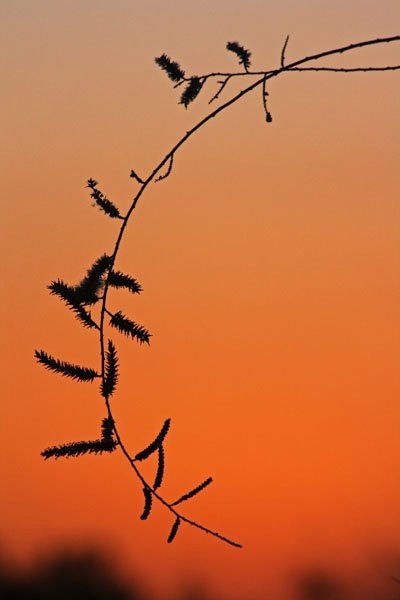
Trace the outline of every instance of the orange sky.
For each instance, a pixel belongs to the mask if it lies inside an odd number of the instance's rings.
[[[59,277],[74,285],[97,256],[112,250],[118,225],[92,208],[84,181],[94,176],[105,193],[125,211],[137,187],[128,176],[131,168],[146,176],[185,131],[207,113],[212,83],[186,112],[177,102],[179,95],[152,59],[166,51],[190,73],[236,69],[236,60],[223,49],[228,40],[238,40],[252,50],[255,69],[276,67],[283,41],[289,32],[288,60],[365,39],[395,35],[399,12],[396,0],[318,2],[314,0],[172,2],[150,1],[143,7],[127,1],[2,1],[1,8],[2,147],[3,357],[2,479],[0,545],[13,555],[24,559],[49,546],[91,538],[107,542],[128,570],[133,570],[163,597],[184,580],[197,577],[223,598],[262,600],[267,589],[284,598],[284,583],[289,573],[312,565],[372,571],[375,552],[400,549],[399,326],[399,204],[398,200],[399,80],[397,73],[355,74],[288,74],[269,84],[272,125],[265,124],[259,89],[204,128],[176,155],[172,177],[147,190],[128,228],[117,265],[139,279],[145,291],[138,298],[114,291],[111,302],[152,331],[151,347],[140,347],[114,335],[121,362],[121,377],[113,408],[124,438],[133,455],[149,442],[167,416],[173,419],[167,442],[166,497],[180,495],[211,474],[216,482],[185,507],[186,515],[245,544],[237,551],[185,526],[172,546],[165,544],[171,518],[158,508],[148,523],[138,520],[143,504],[139,485],[119,455],[43,462],[38,453],[48,445],[95,437],[104,411],[95,385],[76,384],[36,366],[32,350],[42,348],[66,360],[98,368],[98,338],[80,327],[63,305],[46,293],[46,284]],[[366,49],[325,64],[360,65],[400,64],[399,44]]]

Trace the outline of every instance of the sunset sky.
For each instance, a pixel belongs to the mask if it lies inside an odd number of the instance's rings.
[[[140,484],[120,454],[44,462],[39,453],[47,446],[96,437],[105,409],[96,384],[80,384],[46,371],[34,361],[34,348],[43,349],[67,361],[99,369],[98,336],[82,328],[60,301],[48,294],[46,285],[57,277],[76,285],[96,258],[113,250],[119,224],[92,207],[85,180],[95,177],[101,190],[125,213],[139,186],[128,176],[132,168],[145,178],[186,131],[206,115],[217,84],[209,81],[187,111],[178,102],[180,93],[153,61],[165,51],[190,74],[240,70],[234,55],[225,50],[226,41],[238,41],[251,50],[254,70],[278,68],[284,38],[290,33],[287,61],[356,42],[399,34],[399,0],[186,0],[137,2],[130,0],[0,0],[2,229],[2,416],[0,424],[2,467],[0,553],[25,562],[50,548],[92,540],[113,553],[127,576],[140,579],[161,599],[193,579],[223,600],[287,600],[292,577],[306,569],[332,569],[356,579],[366,572],[376,580],[394,574],[381,557],[400,556],[400,343],[399,72],[339,74],[325,73],[286,73],[268,85],[272,124],[266,124],[259,88],[206,125],[176,154],[171,177],[147,189],[127,229],[115,267],[136,277],[144,288],[140,297],[112,290],[109,303],[152,331],[151,346],[140,346],[111,331],[120,359],[120,380],[113,402],[115,418],[128,449],[135,454],[153,439],[168,416],[173,422],[166,443],[165,497],[172,500],[212,475],[215,483],[181,508],[185,515],[244,544],[240,551],[185,525],[172,545],[166,544],[172,516],[159,506],[146,523],[139,520],[143,502]],[[366,48],[320,63],[326,66],[379,66],[400,64],[400,44]],[[220,101],[226,100],[251,80],[228,84]]]

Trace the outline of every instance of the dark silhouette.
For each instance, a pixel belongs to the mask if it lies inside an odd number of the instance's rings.
[[[325,573],[316,571],[304,574],[297,580],[297,600],[345,600],[346,596],[342,587],[333,577]]]
[[[80,550],[63,550],[35,564],[29,569],[21,571],[6,563],[0,564],[0,600],[150,600],[149,596],[138,588],[122,584],[120,576],[105,557],[97,551],[92,549]]]
[[[184,85],[179,101],[187,108],[199,95],[207,83],[216,81],[219,87],[208,103],[216,102],[227,89],[228,83],[234,78],[251,78],[251,83],[227,101],[221,104],[190,129],[161,160],[147,177],[141,177],[132,169],[130,175],[139,187],[126,214],[122,215],[119,209],[98,187],[98,182],[91,178],[86,182],[94,205],[108,217],[121,224],[111,254],[104,253],[91,265],[83,279],[76,285],[69,285],[59,279],[49,284],[50,293],[63,301],[82,325],[99,335],[99,347],[100,361],[97,369],[78,365],[55,358],[43,350],[36,351],[36,359],[47,369],[80,382],[93,383],[96,379],[100,379],[100,392],[106,413],[101,425],[100,437],[86,441],[76,441],[52,446],[41,453],[44,458],[76,457],[83,454],[100,454],[120,449],[142,485],[144,504],[141,520],[147,519],[151,513],[153,501],[161,503],[171,515],[172,522],[167,541],[172,542],[182,525],[186,524],[197,528],[235,547],[242,547],[238,543],[184,516],[177,507],[205,489],[212,481],[211,476],[175,501],[167,501],[160,491],[163,480],[165,460],[164,443],[171,421],[166,419],[160,432],[146,448],[134,456],[129,453],[122,439],[113,416],[111,402],[118,380],[118,356],[116,347],[111,339],[106,340],[106,323],[120,333],[141,344],[149,344],[151,335],[147,329],[124,315],[121,311],[111,312],[107,301],[110,288],[123,289],[133,294],[141,293],[141,285],[130,275],[122,273],[114,268],[126,227],[137,204],[148,187],[167,178],[172,172],[175,156],[183,145],[201,128],[221,113],[257,88],[262,89],[262,106],[266,123],[272,123],[272,116],[267,106],[267,80],[292,72],[306,71],[357,72],[399,70],[400,65],[379,67],[338,68],[303,66],[309,62],[368,46],[392,43],[400,40],[400,35],[360,42],[305,57],[290,63],[285,62],[289,36],[285,40],[281,53],[279,66],[273,70],[251,71],[251,52],[236,41],[227,42],[226,48],[238,61],[240,70],[226,73],[214,72],[203,75],[187,76],[179,64],[163,54],[154,61],[163,69],[176,88]],[[151,456],[154,452],[158,459],[157,471],[153,481],[147,481],[137,464]],[[314,588],[309,588],[308,593],[313,593],[315,598],[324,594],[327,599],[328,588],[314,582]],[[97,320],[90,310],[97,304],[99,314]]]
[[[136,582],[124,583],[113,561],[94,546],[77,547],[55,550],[46,556],[34,561],[31,566],[22,569],[3,557],[0,561],[0,600],[159,600]],[[330,572],[314,569],[302,573],[295,578],[290,596],[290,600],[400,600],[400,592],[398,584],[389,577],[380,583],[379,587],[370,580],[368,575],[362,579],[362,584],[340,578]],[[180,592],[167,596],[172,600],[228,600],[228,596],[217,598],[209,593],[206,587],[200,582],[187,581],[181,588]],[[283,600],[283,597],[272,597],[267,590],[259,597],[246,598],[243,594],[244,600]]]

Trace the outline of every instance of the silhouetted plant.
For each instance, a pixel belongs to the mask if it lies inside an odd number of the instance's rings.
[[[118,378],[118,357],[116,347],[111,339],[105,340],[106,316],[110,318],[109,325],[122,334],[141,344],[149,344],[151,335],[146,328],[127,317],[119,310],[114,313],[107,308],[108,288],[125,289],[134,294],[139,294],[142,290],[141,286],[133,276],[113,270],[126,227],[133,211],[144,192],[151,184],[166,179],[171,173],[176,153],[199,129],[223,111],[257,88],[262,89],[262,106],[267,124],[273,121],[267,106],[267,81],[282,74],[303,71],[325,71],[342,73],[399,70],[400,66],[343,68],[329,67],[303,67],[306,63],[330,56],[345,53],[362,47],[399,41],[400,35],[379,39],[369,40],[312,55],[286,64],[286,53],[289,37],[285,41],[281,51],[279,67],[271,70],[251,71],[251,52],[235,41],[228,42],[226,48],[235,55],[243,69],[237,72],[214,72],[203,75],[187,76],[179,64],[164,54],[154,60],[176,86],[185,85],[179,101],[187,108],[198,96],[208,81],[216,80],[219,86],[208,102],[211,103],[219,99],[232,79],[238,77],[251,77],[252,83],[204,117],[185,134],[162,159],[146,178],[142,178],[132,169],[130,175],[140,186],[125,216],[121,215],[119,208],[100,191],[97,181],[91,178],[86,182],[95,205],[109,217],[122,221],[112,253],[103,255],[94,262],[81,282],[76,285],[68,285],[59,279],[51,282],[48,287],[51,294],[60,298],[84,327],[99,331],[100,361],[99,370],[62,361],[41,350],[35,352],[37,360],[47,369],[80,382],[92,382],[97,378],[101,378],[100,393],[104,400],[107,414],[101,425],[101,438],[89,441],[79,441],[50,447],[41,452],[44,458],[76,457],[82,454],[112,452],[119,447],[143,486],[144,506],[140,519],[145,520],[150,516],[154,499],[158,501],[170,512],[174,519],[167,541],[172,543],[182,523],[188,524],[238,548],[242,545],[186,517],[175,508],[203,491],[213,481],[210,477],[174,501],[167,501],[159,492],[164,477],[165,461],[164,441],[170,428],[170,419],[166,419],[159,433],[147,447],[133,455],[129,453],[120,435],[112,413],[111,398],[116,389]],[[149,483],[139,470],[138,463],[147,460],[153,453],[157,453],[157,469],[153,483]],[[97,322],[87,308],[99,304],[100,315]]]
[[[129,583],[124,581],[114,562],[92,545],[82,547],[53,549],[51,553],[37,558],[30,566],[26,565],[22,567],[12,563],[0,561],[0,600],[154,600],[153,596],[135,581]]]

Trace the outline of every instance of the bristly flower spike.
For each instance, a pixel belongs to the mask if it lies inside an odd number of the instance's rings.
[[[100,377],[100,376],[94,369],[80,366],[57,359],[48,354],[42,350],[35,350],[35,356],[38,362],[43,365],[47,369],[59,373],[62,375],[81,382],[93,382],[94,379]]]
[[[175,506],[180,503],[189,499],[196,495],[200,492],[206,487],[212,483],[213,479],[210,477],[190,491],[182,496],[177,500],[175,502],[171,503],[171,506]]]
[[[137,340],[140,344],[145,343],[149,344],[149,342],[151,335],[143,326],[137,324],[133,321],[124,316],[122,312],[119,311],[111,316],[110,325],[117,329],[123,334]]]
[[[125,275],[119,271],[110,271],[108,278],[108,283],[112,286],[118,288],[124,288],[128,289],[131,293],[135,293],[139,294],[142,290],[141,285],[134,278],[129,275]]]
[[[82,323],[84,327],[91,328],[95,328],[100,329],[96,322],[92,319],[91,315],[82,305],[81,301],[76,292],[74,287],[65,284],[62,280],[58,279],[57,281],[53,281],[47,286],[50,291],[50,294],[60,297],[74,313],[76,318]]]
[[[185,78],[185,73],[177,62],[173,61],[164,53],[160,57],[156,57],[155,61],[158,66],[167,73],[167,77],[174,82],[178,82]]]
[[[183,92],[180,99],[180,103],[186,107],[197,97],[201,90],[205,80],[195,76],[190,78],[188,85]]]
[[[234,53],[238,56],[239,60],[239,64],[243,65],[246,71],[248,71],[251,64],[250,59],[251,55],[250,51],[246,49],[237,42],[227,42],[226,49]]]
[[[162,428],[157,436],[150,445],[136,455],[134,461],[141,461],[146,459],[162,445],[165,438],[169,430],[170,426],[170,420],[169,418],[164,421]]]
[[[179,517],[177,517],[172,527],[169,535],[167,541],[168,543],[172,543],[177,533],[181,521]]]
[[[143,511],[140,517],[141,520],[146,520],[148,517],[151,511],[152,505],[152,493],[149,487],[144,485],[143,490],[143,491],[145,502]]]
[[[99,299],[98,295],[104,284],[104,277],[107,271],[110,269],[112,260],[107,254],[104,254],[98,258],[88,270],[86,275],[78,285],[73,288],[77,298],[81,304],[95,304]]]
[[[98,182],[91,178],[87,182],[87,187],[92,190],[90,195],[94,200],[95,204],[106,214],[112,218],[124,219],[120,214],[119,209],[97,188]]]
[[[108,417],[103,419],[101,428],[102,434],[102,440],[112,440],[113,438],[114,424],[114,420],[110,417]]]
[[[101,385],[101,392],[103,397],[107,398],[111,396],[115,390],[117,382],[118,376],[118,360],[116,350],[112,340],[108,340],[108,349],[105,356],[105,371],[103,379]]]

